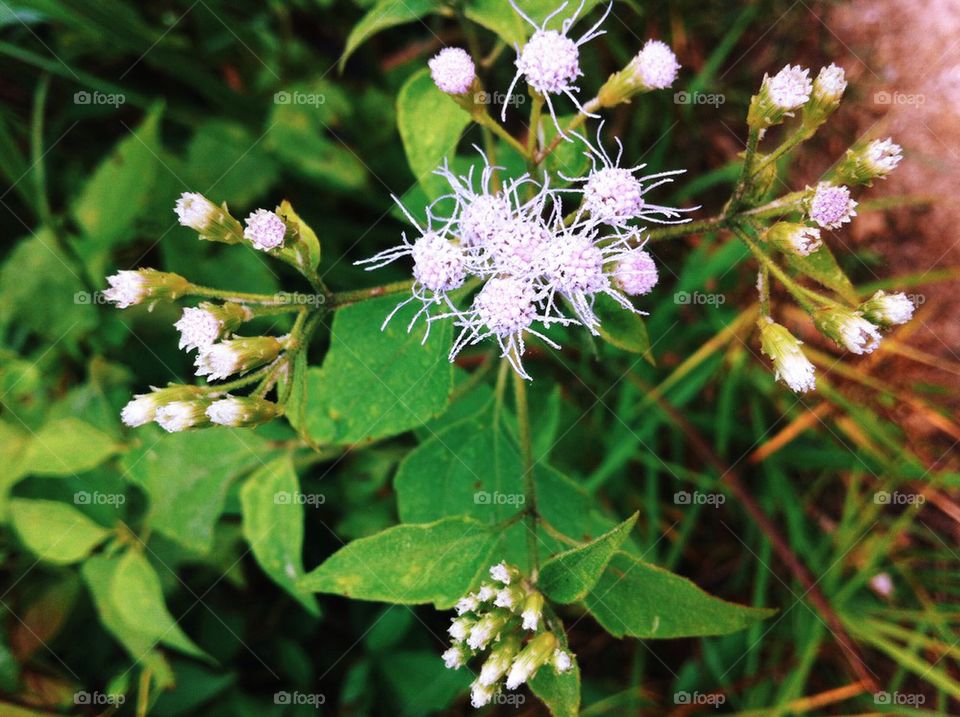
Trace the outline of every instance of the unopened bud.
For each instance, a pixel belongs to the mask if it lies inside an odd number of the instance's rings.
[[[544,602],[544,596],[538,591],[535,590],[530,592],[525,601],[521,615],[523,629],[533,631],[537,631],[540,624]]]
[[[206,411],[208,417],[213,424],[235,427],[253,427],[269,421],[276,417],[280,411],[277,403],[254,397],[237,397],[227,396],[211,404]]]
[[[785,253],[807,256],[819,249],[822,245],[819,229],[798,223],[788,222],[778,222],[769,228],[765,234],[766,240]]]
[[[833,307],[818,311],[814,316],[814,320],[819,330],[825,335],[851,352],[857,354],[870,353],[878,347],[881,337],[877,327],[858,313],[842,307]]]
[[[902,293],[887,294],[880,289],[867,301],[860,306],[860,310],[865,319],[886,328],[907,323],[912,317],[915,309],[914,305],[906,295]]]
[[[207,427],[212,425],[206,414],[206,410],[212,403],[212,399],[202,398],[174,401],[161,406],[156,412],[155,420],[163,429],[169,432],[179,432],[189,429]]]
[[[598,94],[599,105],[603,107],[611,107],[627,101],[636,94],[649,91],[668,88],[675,82],[680,66],[675,55],[668,45],[658,40],[648,40],[640,51],[623,70],[613,74],[601,88]]]
[[[809,70],[796,66],[788,65],[773,77],[765,76],[759,93],[752,98],[748,114],[748,123],[751,128],[762,129],[782,123],[786,117],[792,117],[794,111],[802,106],[809,100],[812,89],[812,84],[809,78]]]
[[[174,385],[163,388],[153,389],[150,393],[137,395],[122,408],[121,417],[124,424],[131,427],[141,426],[155,420],[158,409],[167,404],[175,401],[186,400],[199,397],[206,393],[206,388],[190,385]]]
[[[178,347],[188,351],[207,347],[236,330],[242,323],[251,319],[253,315],[250,309],[242,305],[230,302],[221,305],[203,301],[198,307],[187,307],[183,309],[181,317],[174,325],[181,335]]]
[[[835,64],[822,68],[813,82],[811,97],[803,109],[803,123],[810,128],[815,128],[823,124],[839,105],[847,85],[844,70]]]
[[[513,690],[534,676],[539,668],[551,658],[558,646],[558,640],[552,632],[543,632],[533,638],[514,660],[507,677],[506,684],[507,689]]]
[[[201,351],[198,355],[195,363],[197,376],[207,376],[210,381],[223,379],[234,374],[246,372],[273,361],[284,348],[284,344],[275,337],[264,336],[233,339],[214,344]]]
[[[194,229],[202,240],[213,241],[231,244],[239,243],[243,237],[243,230],[241,224],[226,210],[226,205],[218,206],[201,194],[189,192],[182,194],[176,203],[174,210],[181,225]]]
[[[883,140],[876,139],[864,144],[859,144],[849,149],[838,165],[832,177],[833,181],[840,183],[861,185],[870,183],[875,179],[883,179],[898,166],[902,158],[902,148],[888,138]]]
[[[761,339],[761,347],[764,354],[770,358],[773,363],[775,379],[783,381],[793,392],[802,393],[815,389],[815,369],[800,347],[803,343],[796,338],[783,326],[774,322],[768,316],[760,319],[759,324]]]
[[[125,308],[151,300],[175,300],[188,292],[191,286],[189,281],[177,274],[147,268],[136,270],[124,270],[106,278],[111,287],[104,291],[104,298],[116,304],[118,308]]]

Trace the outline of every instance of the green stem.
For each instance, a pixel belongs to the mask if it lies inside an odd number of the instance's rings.
[[[533,99],[531,109],[527,142],[527,149],[528,167],[532,173],[537,163],[534,159],[537,155],[538,147],[539,130],[544,102],[543,96],[536,92],[533,92]]]
[[[53,227],[52,213],[47,192],[45,166],[43,159],[43,148],[44,116],[50,81],[50,74],[44,73],[41,77],[35,92],[31,125],[31,152],[34,184],[37,197],[37,210],[41,223],[49,227]]]
[[[738,225],[734,225],[733,230],[749,248],[762,266],[769,270],[787,289],[802,308],[811,314],[817,310],[807,299],[805,291],[778,266],[749,235],[745,229]]]
[[[583,105],[584,111],[575,116],[568,124],[563,133],[568,135],[584,124],[588,118],[588,113],[592,114],[600,108],[599,100],[595,97]],[[563,136],[558,133],[548,145],[533,158],[534,164],[540,164],[556,149],[563,140]]]
[[[646,231],[645,236],[649,241],[655,241],[680,237],[726,227],[730,220],[725,216],[721,216],[680,224],[657,227]]]
[[[473,115],[474,119],[480,127],[485,127],[492,131],[499,137],[505,141],[523,157],[528,158],[527,149],[521,142],[514,137],[504,128],[484,109],[478,112]]]
[[[800,144],[813,136],[815,129],[805,127],[801,127],[785,140],[774,150],[770,154],[763,158],[751,172],[751,176],[757,175],[787,153]]]
[[[525,503],[527,514],[527,541],[531,567],[531,578],[535,581],[539,570],[538,531],[538,514],[535,483],[531,428],[526,383],[525,379],[515,370],[513,374],[514,392],[519,432],[519,439],[522,457]]]
[[[376,297],[401,293],[412,290],[411,289],[413,283],[410,279],[393,283],[365,289],[332,293],[329,308],[338,308]]]
[[[745,195],[751,184],[753,165],[759,142],[760,136],[760,130],[752,127],[749,129],[746,149],[740,175],[739,177],[729,204],[725,213],[729,216],[737,210],[742,202]]]
[[[245,304],[249,303],[267,305],[285,305],[284,300],[276,295],[270,295],[214,289],[214,288],[190,284],[185,295],[226,300],[238,303]]]
[[[257,382],[268,374],[271,370],[276,362],[273,362],[231,382],[220,384],[208,385],[206,388],[216,392],[227,392],[250,385]]]

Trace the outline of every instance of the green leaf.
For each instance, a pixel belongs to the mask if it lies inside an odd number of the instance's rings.
[[[75,508],[59,501],[43,500],[11,499],[9,503],[11,523],[25,545],[40,558],[48,562],[64,565],[73,563],[85,558],[111,533]]]
[[[460,137],[471,120],[469,114],[461,108],[448,96],[436,87],[426,67],[409,78],[399,92],[397,100],[397,119],[399,131],[410,167],[415,178],[423,187],[430,199],[434,199],[446,192],[444,180],[432,174],[440,165],[443,159],[452,157]]]
[[[572,669],[562,674],[558,674],[551,666],[547,665],[541,668],[533,679],[528,682],[531,690],[548,708],[553,717],[577,717],[580,712],[580,702],[581,682],[579,666],[575,656],[570,652],[572,660]]]
[[[860,300],[856,290],[851,282],[838,264],[833,254],[825,243],[818,250],[807,256],[802,256],[791,253],[785,255],[788,263],[792,268],[814,280],[826,287],[835,291],[852,304],[858,304]]]
[[[565,604],[582,600],[594,587],[606,568],[611,559],[626,539],[636,523],[639,514],[635,514],[612,530],[586,545],[555,555],[543,565],[537,584],[540,590],[554,602]]]
[[[184,167],[184,181],[196,190],[210,193],[212,199],[218,204],[225,201],[232,205],[247,206],[266,193],[278,178],[278,167],[259,137],[241,124],[214,119],[198,127],[189,144]]]
[[[93,556],[84,562],[81,568],[81,573],[90,592],[99,617],[104,626],[124,647],[133,659],[137,661],[145,660],[155,646],[157,641],[152,637],[150,632],[141,629],[138,625],[127,622],[115,604],[112,588],[113,579],[121,560],[119,557]]]
[[[41,229],[30,238],[19,242],[10,254],[0,271],[0,332],[10,328],[20,332],[29,331],[47,339],[52,346],[66,340],[68,347],[74,338],[93,330],[98,324],[97,312],[80,272],[75,263],[60,250],[55,236],[49,230]]]
[[[602,338],[616,347],[629,352],[641,354],[651,365],[655,365],[645,321],[637,314],[626,310],[613,299],[604,294],[598,294],[593,308],[600,322],[598,330]]]
[[[26,432],[4,421],[0,421],[0,465],[4,469],[0,473],[0,524],[7,519],[8,509],[8,497],[10,489],[26,474],[26,458],[31,439]]]
[[[289,87],[276,93],[273,108],[267,122],[265,143],[272,153],[288,166],[309,179],[314,180],[342,191],[358,191],[367,185],[367,170],[356,154],[335,135],[331,133],[331,128],[340,124],[349,113],[351,105],[343,91],[326,82],[317,81]]]
[[[153,567],[142,553],[136,550],[129,550],[118,562],[110,583],[110,598],[121,620],[138,634],[192,656],[209,659],[207,655],[184,633],[166,607],[159,577]]]
[[[381,665],[386,681],[397,698],[399,717],[418,717],[437,713],[448,708],[458,696],[469,688],[471,676],[468,670],[451,670],[446,668],[434,652],[424,651],[405,651],[385,654]]]
[[[131,231],[135,222],[151,200],[153,185],[162,166],[159,156],[163,151],[160,141],[159,130],[162,107],[158,105],[152,108],[139,126],[127,134],[101,163],[87,182],[72,206],[73,217],[82,229],[85,237],[78,243],[79,253],[85,257],[134,238]]]
[[[774,614],[774,610],[754,608],[728,602],[710,595],[685,578],[650,564],[641,561],[621,552],[614,556],[605,572],[584,602],[589,611],[608,632],[618,638],[626,636],[645,638],[673,638],[729,634],[745,628]]]
[[[468,18],[496,33],[509,45],[518,44],[522,45],[534,30],[508,3],[501,0],[470,0],[465,12]],[[520,6],[526,15],[540,26],[545,18],[557,9],[558,5],[554,0],[525,0]],[[573,15],[579,6],[580,2],[571,2],[549,22],[548,28],[559,29],[563,21]],[[601,0],[586,0],[583,9],[577,20],[582,20]],[[572,38],[579,39],[575,32],[571,32]]]
[[[314,597],[299,590],[295,582],[303,575],[302,550],[304,527],[304,507],[296,499],[300,492],[300,485],[290,454],[276,459],[253,473],[245,482],[240,493],[242,507],[244,535],[258,563],[269,576],[302,604],[307,611],[314,615],[320,613]]]
[[[227,490],[233,479],[263,462],[270,449],[266,441],[250,431],[226,429],[208,429],[201,431],[165,435],[158,440],[144,435],[144,446],[124,456],[125,476],[143,488],[151,499],[147,520],[154,529],[197,553],[206,554],[212,549],[214,527],[223,509]]]
[[[382,332],[379,328],[400,299],[396,297],[382,297],[342,308],[336,313],[331,330],[331,345],[321,368],[312,368],[308,373],[306,431],[319,444],[351,444],[399,434],[422,424],[446,409],[452,385],[452,365],[447,358],[452,336],[451,322],[442,322],[432,328],[427,343],[422,343],[425,327],[422,322],[410,333],[406,329],[418,306],[408,305],[398,312]]]
[[[347,61],[356,49],[373,35],[383,30],[420,19],[432,12],[439,10],[439,6],[436,0],[379,0],[353,28],[348,37],[344,51],[338,63],[338,68],[341,73]]]
[[[121,448],[112,437],[82,420],[75,418],[63,418],[48,422],[33,437],[25,459],[26,472],[37,475],[52,476],[71,476],[94,468],[111,456],[117,453]]]
[[[491,563],[500,535],[482,523],[466,517],[453,517],[426,524],[394,526],[375,535],[353,541],[342,548],[299,582],[304,590],[341,595],[348,598],[406,604],[434,603],[439,610],[448,608],[473,587]]]

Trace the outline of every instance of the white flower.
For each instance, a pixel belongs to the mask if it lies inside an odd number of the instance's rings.
[[[613,276],[616,283],[626,294],[633,296],[640,296],[649,293],[658,283],[658,271],[653,259],[647,251],[638,249],[627,253],[618,261],[615,267]]]
[[[513,690],[531,678],[544,663],[553,656],[557,646],[557,638],[550,632],[544,632],[534,637],[514,660],[506,681],[507,690]]]
[[[782,110],[791,111],[803,105],[809,100],[813,87],[809,77],[809,70],[801,67],[787,65],[781,71],[771,78],[767,78],[765,82],[771,101]]]
[[[865,150],[865,164],[875,177],[884,177],[895,169],[902,159],[902,147],[888,138],[883,140],[872,140]]]
[[[455,646],[450,648],[443,653],[442,658],[447,669],[458,669],[464,665],[464,654],[462,648]]]
[[[492,586],[486,585],[482,585],[477,594],[477,599],[481,602],[487,602],[494,598],[496,594],[496,590]]]
[[[192,401],[173,401],[158,408],[155,417],[156,422],[165,430],[169,432],[180,432],[192,428],[210,424],[204,411],[210,402],[202,400],[194,400]]]
[[[524,608],[521,614],[522,622],[522,629],[532,631],[537,631],[541,620],[544,601],[543,595],[538,591],[532,590],[528,596],[524,604]]]
[[[136,396],[124,406],[121,412],[121,418],[124,424],[131,427],[135,427],[144,425],[154,420],[158,406],[155,398],[153,394],[145,394]]]
[[[458,615],[477,610],[480,604],[480,602],[475,595],[471,594],[462,598],[456,603],[455,608]]]
[[[480,650],[485,649],[490,642],[499,635],[507,620],[506,616],[499,613],[487,613],[482,617],[473,625],[467,638],[467,646],[474,650]]]
[[[569,671],[573,665],[572,659],[569,653],[563,650],[555,650],[553,657],[553,664],[558,673],[563,673]]]
[[[251,244],[255,248],[262,251],[267,251],[277,249],[283,245],[286,232],[286,226],[281,217],[274,212],[264,209],[258,209],[247,216],[244,236]]]
[[[274,360],[283,348],[283,344],[274,337],[254,337],[250,338],[233,339],[214,344],[200,351],[195,362],[197,376],[207,376],[210,381],[224,379],[236,373],[245,372]]]
[[[647,90],[670,88],[676,79],[680,66],[674,53],[670,47],[661,41],[652,39],[647,41],[641,50],[630,62],[628,68],[635,76],[638,82]]]
[[[208,229],[221,210],[216,205],[201,194],[193,192],[184,192],[177,200],[174,210],[177,215],[180,224],[201,233]]]
[[[440,90],[448,94],[460,95],[468,92],[476,76],[475,66],[470,56],[465,50],[455,47],[449,47],[442,50],[428,62],[432,79]]]
[[[812,90],[814,98],[825,104],[835,104],[840,101],[847,86],[844,70],[835,63],[821,69],[813,83]]]
[[[103,292],[104,297],[115,304],[121,309],[141,303],[149,294],[145,278],[141,272],[137,271],[124,270],[106,278],[110,287]]]
[[[459,642],[466,640],[475,622],[472,618],[464,617],[453,619],[448,629],[448,633],[454,641]]]
[[[858,313],[841,307],[836,307],[819,311],[814,317],[819,329],[826,335],[853,353],[858,354],[870,353],[878,347],[881,337],[877,327]]]
[[[882,326],[888,327],[907,323],[913,316],[915,309],[914,305],[908,297],[902,293],[887,294],[880,289],[866,302],[859,308],[866,319]]]
[[[772,360],[776,379],[781,380],[796,393],[803,393],[815,389],[815,369],[800,347],[802,342],[797,339],[783,326],[766,317],[760,321],[762,352]]]
[[[605,20],[612,7],[611,2],[602,18],[577,41],[570,39],[567,34],[585,4],[582,0],[578,11],[563,21],[560,31],[546,29],[551,19],[566,8],[566,2],[544,19],[540,26],[522,12],[514,0],[510,0],[511,7],[536,30],[519,53],[516,61],[517,71],[507,91],[507,101],[503,104],[502,119],[505,120],[509,100],[518,81],[523,77],[530,86],[545,99],[558,131],[562,134],[550,95],[563,94],[570,98],[581,112],[587,113],[574,95],[579,89],[574,84],[582,74],[579,61],[579,46],[604,33],[598,29]]]
[[[477,679],[471,686],[471,705],[475,708],[480,708],[490,703],[494,694],[494,688],[483,685]]]
[[[857,215],[856,208],[858,203],[850,197],[850,190],[844,186],[835,186],[826,182],[820,182],[816,188],[810,201],[809,210],[810,219],[824,229],[837,229]]]
[[[793,253],[803,256],[807,256],[822,247],[821,234],[819,229],[798,223],[790,222],[777,222],[767,232],[767,239],[784,252]]]
[[[174,325],[181,335],[178,348],[189,350],[208,346],[217,341],[221,333],[221,323],[213,313],[203,308],[185,307],[180,318]]]
[[[260,398],[228,396],[212,403],[206,410],[206,414],[213,424],[235,427],[251,427],[271,420],[280,412],[277,404]]]

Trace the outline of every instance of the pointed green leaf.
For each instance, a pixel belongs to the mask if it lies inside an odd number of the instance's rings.
[[[628,311],[618,304],[615,300],[604,294],[599,294],[596,298],[594,310],[600,322],[598,330],[603,339],[620,349],[634,353],[642,354],[651,365],[655,365],[646,324],[642,317],[635,313]]]
[[[159,577],[153,567],[142,553],[136,550],[129,550],[120,560],[110,582],[110,599],[120,619],[138,634],[193,656],[209,659],[207,655],[184,633],[166,607]]]
[[[409,78],[399,92],[397,100],[397,123],[408,161],[414,177],[423,187],[432,200],[446,192],[444,180],[432,174],[445,158],[452,157],[461,135],[471,120],[469,114],[461,108],[448,96],[436,87],[426,67]]]
[[[345,48],[338,64],[338,69],[342,72],[347,60],[360,45],[375,34],[388,28],[415,21],[439,9],[437,0],[379,0],[354,27],[349,34]]]
[[[544,563],[537,583],[540,590],[554,602],[566,604],[582,600],[594,587],[606,568],[608,563],[626,539],[636,522],[638,514],[636,513],[625,521],[607,533],[586,545],[557,554]]]
[[[445,409],[452,386],[452,366],[447,356],[452,338],[451,322],[442,322],[432,327],[426,344],[422,341],[425,328],[422,322],[409,333],[406,328],[418,307],[409,305],[397,313],[382,332],[380,326],[402,297],[382,297],[345,307],[336,313],[331,330],[331,345],[321,368],[312,368],[307,375],[306,432],[319,444],[351,444],[398,434],[421,425]],[[292,414],[289,419],[298,427],[297,418]]]
[[[10,518],[14,528],[26,546],[43,560],[57,564],[70,564],[83,559],[109,535],[110,531],[93,521],[77,509],[62,502],[47,500],[12,499],[9,503]]]
[[[818,250],[805,257],[791,253],[786,254],[788,264],[797,271],[813,279],[822,285],[835,291],[852,304],[858,304],[860,300],[856,290],[849,279],[838,264],[833,254],[825,243]]]
[[[120,557],[93,556],[82,564],[81,573],[90,592],[98,614],[103,625],[124,647],[133,659],[137,661],[145,660],[158,641],[152,637],[152,632],[143,629],[138,625],[127,622],[114,602],[112,587],[113,578],[120,563]]]
[[[581,681],[579,667],[575,656],[570,652],[573,664],[571,670],[561,674],[548,665],[541,667],[534,678],[529,683],[530,689],[548,708],[552,717],[576,717],[580,714],[581,688]]]
[[[453,517],[426,524],[395,526],[375,535],[353,541],[339,550],[299,582],[302,589],[335,594],[351,598],[405,604],[433,603],[440,609],[448,608],[469,591],[489,567],[500,536],[488,526],[467,517]]]
[[[64,418],[51,421],[43,426],[32,439],[26,458],[26,472],[37,475],[52,476],[68,476],[77,474],[95,467],[120,450],[114,438],[78,418]]]
[[[466,9],[466,17],[496,33],[509,45],[523,44],[535,29],[528,23],[504,0],[470,0]],[[528,17],[539,25],[559,7],[555,0],[526,0],[518,4]],[[562,22],[573,15],[580,6],[580,2],[571,2],[560,12],[552,18],[548,26],[553,29],[559,29]],[[586,0],[583,9],[578,16],[578,20],[583,19],[601,0]],[[579,38],[575,31],[570,34],[577,40]]]
[[[302,549],[304,526],[304,506],[295,499],[300,493],[299,480],[294,468],[291,456],[287,455],[276,459],[253,473],[245,482],[240,493],[243,515],[243,532],[258,563],[269,576],[301,603],[308,612],[317,616],[319,612],[315,598],[296,588],[296,582],[304,573],[302,561]]]
[[[603,575],[584,601],[589,611],[606,630],[616,637],[671,638],[728,634],[745,628],[774,614],[774,610],[754,608],[728,602],[708,594],[686,578],[641,561],[621,552],[614,556]]]

